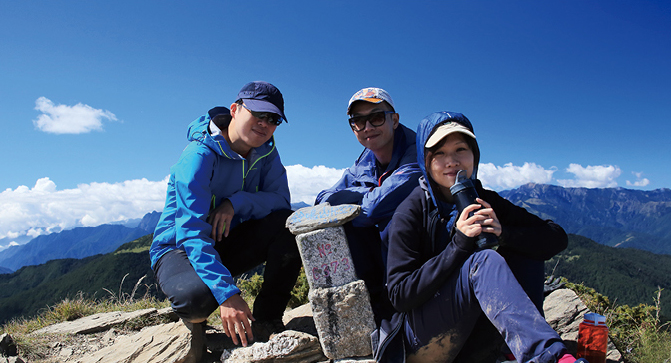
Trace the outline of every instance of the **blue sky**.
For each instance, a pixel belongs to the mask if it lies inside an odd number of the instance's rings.
[[[30,228],[96,224],[139,215],[162,207],[166,175],[186,144],[186,125],[215,105],[230,105],[242,85],[255,79],[273,82],[284,94],[289,124],[280,125],[275,135],[283,162],[288,166],[295,201],[309,199],[351,165],[362,149],[347,125],[346,107],[349,97],[360,88],[374,86],[386,89],[393,97],[402,122],[413,129],[428,113],[445,110],[462,112],[473,122],[482,153],[481,180],[496,191],[534,182],[570,186],[652,189],[671,187],[671,169],[668,164],[671,105],[671,4],[666,1],[411,1],[363,2],[341,1],[197,1],[188,3],[175,1],[0,1],[0,146],[0,211],[0,239]]]

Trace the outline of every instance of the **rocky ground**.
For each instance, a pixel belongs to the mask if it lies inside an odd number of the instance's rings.
[[[129,313],[118,312],[99,314],[50,326],[32,333],[49,340],[48,356],[39,362],[75,362],[84,363],[121,362],[194,363],[189,330],[173,316],[169,309],[147,309]],[[239,362],[272,362],[303,363],[330,362],[321,351],[309,304],[286,312],[284,320],[289,330],[272,338],[268,343],[258,343],[246,348],[235,347],[218,326],[210,326],[206,332],[207,352],[200,363]],[[560,289],[550,294],[545,301],[546,319],[566,342],[569,349],[575,350],[579,323],[587,309],[572,290]],[[147,327],[139,331],[119,330],[118,327],[122,322],[147,316],[167,316],[172,322]],[[0,362],[29,362],[16,354],[16,349],[12,350],[12,341],[10,336],[5,335],[0,338]],[[608,358],[609,363],[622,362],[621,355],[610,342]],[[374,362],[368,357],[356,357],[342,362]]]

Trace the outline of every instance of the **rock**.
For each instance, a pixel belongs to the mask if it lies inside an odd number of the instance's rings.
[[[13,357],[0,357],[0,363],[25,363],[25,361],[21,359],[22,358],[15,356],[11,356]]]
[[[343,224],[353,219],[360,213],[361,207],[357,205],[347,205],[331,206],[327,204],[299,209],[287,219],[287,227],[295,234],[310,290],[309,297],[311,307],[314,314],[314,322],[324,354],[331,359],[340,359],[372,355],[370,334],[375,327],[369,296],[364,282],[357,279]]]
[[[325,359],[320,348],[319,343],[317,338],[306,333],[291,330],[287,330],[274,336],[267,343],[256,343],[249,347],[227,350],[222,353],[221,362],[229,363],[270,362],[312,363]]]
[[[87,334],[106,330],[115,325],[120,324],[132,319],[159,313],[157,309],[151,308],[130,312],[113,312],[96,314],[72,321],[63,322],[45,327],[32,333],[33,334]]]
[[[119,337],[114,344],[78,360],[77,363],[111,363],[125,362],[182,363],[196,363],[189,354],[191,341],[191,334],[185,325],[179,321],[171,323],[148,327],[133,335]]]
[[[546,320],[560,336],[564,341],[571,354],[576,355],[579,324],[582,320],[585,313],[590,311],[572,290],[568,289],[558,289],[547,296],[544,301],[544,311]],[[609,337],[607,359],[608,363],[624,362],[621,354]]]
[[[316,337],[318,334],[313,317],[311,306],[307,303],[286,312],[283,317],[283,322],[287,330],[293,330],[307,333]]]
[[[298,235],[296,239],[310,289],[316,288],[340,286],[357,280],[356,275],[343,226],[337,226],[313,231]]]
[[[73,353],[74,352],[73,349],[69,348],[64,348],[59,352],[59,356],[65,359],[69,358]]]
[[[5,333],[0,336],[0,356],[10,357],[17,356],[17,348],[12,338],[9,334]]]
[[[341,359],[351,357],[368,356],[372,354],[370,334],[375,328],[375,324],[367,290],[362,279],[339,287],[311,289],[309,295],[315,323],[324,353],[329,359]]]
[[[109,343],[114,342],[116,335],[116,331],[115,329],[111,329],[102,337],[101,341],[105,343]]]
[[[247,348],[235,347],[219,327],[210,326],[206,331],[208,353],[200,363],[239,362],[327,363],[335,360],[339,363],[375,363],[370,356],[370,332],[374,326],[372,320],[366,323],[366,318],[361,316],[363,310],[370,309],[366,293],[363,299],[355,295],[365,293],[365,284],[361,280],[341,286],[315,289],[311,293],[311,303],[285,313],[283,321],[290,330],[276,335],[268,343],[257,343]],[[170,363],[196,363],[191,350],[191,334],[182,321],[143,328],[140,332],[129,332],[110,328],[107,332],[73,335],[66,339],[49,344],[51,350],[48,361],[91,363],[110,362],[142,363],[147,362]],[[571,290],[559,289],[547,295],[544,306],[546,319],[565,341],[571,353],[575,354],[578,326],[587,308]],[[609,342],[608,363],[624,362],[619,351]],[[13,344],[11,337],[4,333],[0,338],[0,348],[5,349]],[[20,357],[0,357],[0,362],[24,363]],[[316,326],[320,328],[321,343],[317,338]],[[98,316],[97,320],[109,321]],[[88,317],[79,320],[92,320]],[[3,349],[0,354],[7,354]]]
[[[316,206],[302,208],[296,211],[287,219],[286,226],[292,233],[296,235],[319,229],[336,226],[340,226],[354,219],[360,214],[361,206],[358,205],[346,204],[335,206],[330,206],[327,202]]]

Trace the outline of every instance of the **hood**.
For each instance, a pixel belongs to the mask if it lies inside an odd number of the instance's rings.
[[[211,119],[209,113],[198,118],[190,123],[187,129],[187,138],[188,142],[197,141],[212,149],[216,153],[230,159],[243,159],[241,156],[231,149],[228,143],[224,137],[220,135],[212,136],[209,130],[209,126]],[[273,135],[269,140],[261,146],[251,150],[256,155],[265,155],[272,151],[275,145]]]
[[[417,131],[416,145],[417,149],[417,161],[422,172],[424,178],[426,182],[421,185],[428,190],[434,205],[439,205],[435,197],[433,190],[435,184],[427,172],[425,164],[425,150],[424,146],[429,138],[439,126],[447,122],[455,122],[461,124],[475,134],[471,122],[463,114],[454,112],[445,111],[441,112],[436,112],[429,115],[420,121]],[[474,145],[473,149],[474,159],[474,167],[471,179],[477,179],[477,172],[479,163],[480,153],[477,142],[474,138]]]

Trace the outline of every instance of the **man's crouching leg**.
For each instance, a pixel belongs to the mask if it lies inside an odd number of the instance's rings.
[[[186,362],[199,362],[206,350],[205,327],[208,316],[216,309],[218,305],[209,288],[204,284],[191,265],[185,252],[181,250],[173,250],[162,256],[155,266],[155,275],[160,287],[170,301],[173,309],[191,333],[191,344]]]
[[[291,292],[298,276],[302,264],[294,235],[285,227],[286,219],[292,214],[292,210],[280,210],[272,213],[260,221],[262,225],[258,229],[263,236],[258,236],[259,240],[265,247],[265,259],[266,263],[263,283],[260,291],[254,302],[253,314],[256,320],[252,324],[252,330],[256,341],[267,341],[271,336],[284,330],[285,328],[282,322],[282,316],[291,297]]]

